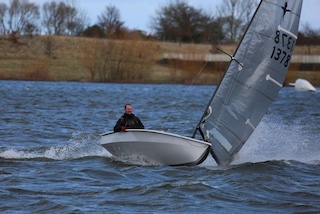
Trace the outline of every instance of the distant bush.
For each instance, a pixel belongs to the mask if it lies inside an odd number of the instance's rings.
[[[51,75],[49,71],[50,64],[48,60],[44,59],[42,60],[27,60],[22,62],[21,65],[21,73],[24,74],[20,76],[20,78],[26,80],[30,80],[45,81],[54,80]]]
[[[90,73],[92,81],[109,82],[144,82],[148,77],[148,70],[154,65],[156,60],[155,58],[158,46],[157,43],[137,40],[103,40],[95,39],[93,40],[84,40],[82,44],[83,56],[80,60],[82,64]]]

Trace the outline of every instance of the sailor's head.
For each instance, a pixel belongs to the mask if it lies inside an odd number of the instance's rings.
[[[130,115],[131,113],[132,115],[132,105],[130,104],[126,104],[124,107],[125,113]]]

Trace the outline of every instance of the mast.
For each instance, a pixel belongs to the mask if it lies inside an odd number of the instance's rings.
[[[209,114],[210,110],[210,104],[212,103],[213,99],[214,98],[217,91],[218,91],[222,81],[224,78],[226,74],[228,69],[227,69],[223,76],[222,77],[218,86],[212,96],[206,108],[206,112],[205,110],[202,116],[193,133],[192,138],[194,138],[199,130],[200,134],[205,141],[203,133],[200,128],[200,125],[205,117]],[[261,0],[254,14],[252,19],[250,21],[246,29],[244,34],[245,36],[254,18],[255,17],[258,10],[262,2],[262,0]],[[244,36],[243,36],[240,41],[238,46],[237,47],[235,51],[235,53],[237,52],[244,38]],[[234,56],[235,54],[232,57],[231,55],[231,59],[229,62],[228,67],[229,68],[232,61],[233,60],[235,60]]]

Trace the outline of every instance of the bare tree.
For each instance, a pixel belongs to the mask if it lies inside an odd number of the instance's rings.
[[[244,31],[250,20],[253,14],[253,13],[257,6],[257,0],[223,0],[222,4],[218,9],[219,18],[223,24],[223,26],[224,32],[230,42],[235,42],[240,36]]]
[[[67,0],[66,17],[66,24],[67,34],[70,35],[78,35],[82,33],[83,33],[84,29],[87,28],[87,27],[89,23],[88,21],[89,19],[84,9],[83,11],[78,5],[78,4],[77,0]]]
[[[151,28],[154,30],[157,37],[162,40],[165,40],[181,42],[192,42],[197,43],[202,42],[206,42],[210,41],[212,37],[213,29],[221,29],[220,26],[215,25],[214,18],[206,14],[203,10],[199,9],[189,6],[185,0],[177,0],[174,2],[172,2],[156,11],[156,15],[152,19],[151,24]]]
[[[8,21],[9,29],[11,32],[24,33],[28,32],[29,34],[31,28],[34,30],[38,28],[39,24],[38,23],[39,18],[40,18],[39,6],[26,0],[11,0],[9,6],[8,13],[9,11]]]
[[[108,5],[110,6],[106,6],[105,10],[103,11],[101,15],[98,16],[98,24],[102,30],[103,30],[107,37],[108,38],[112,38],[117,37],[118,34],[121,33],[124,24],[125,23],[121,21],[120,11],[119,10],[116,6],[112,5]]]
[[[103,40],[95,39],[92,40],[87,38],[83,40],[82,40],[81,44],[83,53],[83,56],[80,60],[83,66],[90,72],[91,80],[91,81],[95,81],[96,79],[97,73],[98,75],[101,69],[103,50],[104,52],[104,45]]]
[[[55,1],[50,1],[52,2],[47,2],[43,4],[42,8],[43,14],[43,19],[42,24],[46,30],[46,33],[50,35],[54,34],[58,35],[62,34],[64,21],[63,9],[65,6],[63,2],[56,3],[58,2]]]
[[[42,9],[43,13],[42,24],[45,29],[46,33],[50,35],[54,34],[55,35],[78,35],[84,31],[88,24],[88,18],[84,10],[83,12],[77,5],[77,2],[75,1],[62,0],[58,2],[54,0],[44,3]]]
[[[8,10],[8,6],[4,3],[0,3],[0,34],[1,34],[5,35],[6,33],[6,27],[5,23],[6,15]]]

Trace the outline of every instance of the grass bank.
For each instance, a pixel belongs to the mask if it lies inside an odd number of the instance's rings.
[[[124,41],[114,41],[88,38],[56,36],[36,36],[20,38],[17,43],[6,37],[0,37],[0,79],[9,80],[34,80],[57,81],[74,81],[115,82],[163,83],[175,83],[190,84],[197,77],[195,84],[218,84],[227,66],[227,62],[212,62],[206,63],[198,61],[164,60],[163,53],[188,53],[207,54],[214,51],[212,45],[198,44],[186,44],[152,41],[142,41],[138,40]],[[320,66],[315,64],[308,65],[304,65],[292,63],[287,74],[286,83],[293,82],[298,78],[303,78],[307,79],[315,85],[320,86]],[[320,47],[316,46],[297,46],[295,49],[295,54],[309,54],[320,55]],[[232,53],[236,50],[236,45],[224,45],[219,47],[228,53]]]

